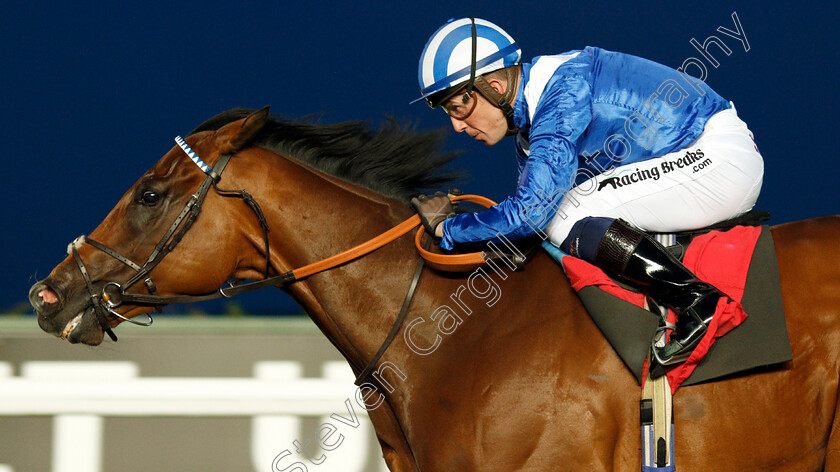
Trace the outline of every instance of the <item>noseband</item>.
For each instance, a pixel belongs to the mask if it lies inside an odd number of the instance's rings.
[[[117,251],[83,235],[77,238],[68,246],[68,254],[73,256],[85,282],[99,324],[114,342],[118,339],[111,329],[107,319],[107,313],[117,318],[137,325],[148,326],[153,323],[153,318],[147,313],[148,321],[137,321],[117,313],[114,309],[125,303],[140,306],[152,306],[160,313],[162,306],[174,303],[186,303],[232,296],[223,289],[205,295],[165,297],[158,296],[156,287],[149,274],[178,244],[197,218],[211,186],[222,196],[242,198],[256,215],[263,230],[266,262],[264,274],[265,280],[273,280],[268,278],[270,254],[267,223],[260,207],[250,194],[242,190],[236,191],[222,189],[217,186],[223,172],[233,154],[223,154],[213,168],[204,163],[179,135],[175,141],[193,162],[207,175],[157,244],[142,267]],[[99,291],[95,288],[78,250],[84,244],[88,244],[134,270],[135,274],[122,284],[112,281],[107,282]],[[149,294],[146,295],[126,292],[140,280],[144,282]]]

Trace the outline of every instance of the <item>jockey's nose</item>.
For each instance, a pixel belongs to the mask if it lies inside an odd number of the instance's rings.
[[[458,120],[452,117],[450,117],[451,122],[453,127],[456,132],[463,132],[467,127],[466,123],[462,120]]]

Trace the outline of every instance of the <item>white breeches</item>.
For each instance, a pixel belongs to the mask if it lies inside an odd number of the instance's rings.
[[[682,150],[645,161],[614,168],[575,187],[568,192],[557,207],[558,211],[545,230],[553,244],[558,245],[565,239],[576,222],[588,216],[620,218],[644,230],[651,232],[673,232],[701,228],[736,216],[752,209],[759,194],[763,178],[763,160],[754,143],[752,133],[738,116],[734,107],[714,114],[707,122],[703,132],[698,139]]]

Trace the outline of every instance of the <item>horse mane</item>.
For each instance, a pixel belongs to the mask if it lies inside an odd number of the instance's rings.
[[[329,174],[349,181],[388,197],[394,198],[406,203],[413,196],[443,187],[462,176],[458,173],[441,168],[458,156],[457,152],[441,152],[446,130],[419,132],[412,126],[401,125],[393,119],[388,119],[381,129],[372,131],[364,121],[352,121],[323,125],[306,120],[298,121],[286,121],[280,117],[272,115],[261,132],[256,135],[251,144],[291,157]],[[218,129],[226,124],[248,116],[256,110],[248,108],[234,108],[218,114],[207,120],[188,134]]]

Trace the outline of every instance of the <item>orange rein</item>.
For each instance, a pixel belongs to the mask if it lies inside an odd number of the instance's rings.
[[[291,271],[297,280],[335,267],[370,253],[379,248],[399,238],[421,224],[419,216],[415,214],[403,222],[378,236],[350,249],[330,257]],[[425,229],[421,226],[415,235],[415,245],[421,256],[428,262],[431,267],[446,271],[464,271],[484,263],[484,259],[479,252],[453,255],[435,254],[422,248],[421,241]],[[451,201],[468,201],[489,207],[497,203],[487,198],[475,195],[451,196]]]

